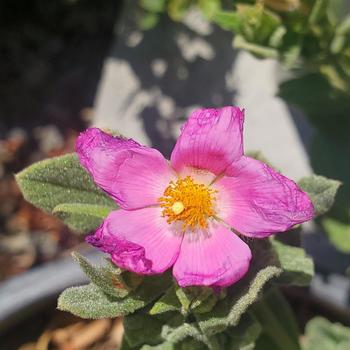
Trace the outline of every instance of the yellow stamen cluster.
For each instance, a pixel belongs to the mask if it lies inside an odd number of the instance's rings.
[[[179,221],[183,223],[182,230],[208,227],[208,218],[212,217],[215,213],[213,207],[213,203],[215,199],[214,195],[216,191],[203,184],[195,183],[191,176],[188,176],[182,179],[179,179],[175,182],[171,181],[169,185],[165,190],[163,197],[159,198],[160,205],[163,209],[162,213],[163,217],[166,217],[169,224],[176,221]]]

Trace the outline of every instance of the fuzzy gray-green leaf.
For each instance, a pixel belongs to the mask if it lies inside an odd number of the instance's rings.
[[[338,323],[333,323],[321,317],[317,317],[308,322],[306,329],[303,347],[304,350],[315,350],[313,349],[322,350],[345,350],[350,349],[350,328],[342,325]]]
[[[108,295],[95,285],[91,284],[85,286],[68,288],[61,294],[58,300],[58,307],[60,310],[67,311],[82,318],[88,318],[92,319],[108,317],[114,317],[126,315],[132,313],[136,310],[144,307],[157,298],[171,285],[171,278],[166,274],[162,275],[146,277],[141,286],[122,299],[113,297]]]
[[[134,347],[146,344],[150,345],[159,343],[162,339],[161,337],[162,323],[154,317],[153,317],[142,312],[139,312],[125,317],[123,322],[124,328],[124,336],[130,347]]]
[[[248,313],[245,313],[237,326],[228,328],[225,332],[229,337],[230,350],[243,350],[254,349],[254,345],[256,340],[261,332],[261,327],[258,321]]]
[[[160,344],[152,346],[153,345],[146,345],[142,346],[141,350],[175,350],[177,349],[176,344],[169,342],[165,342]]]
[[[195,287],[188,287],[184,288],[176,287],[176,294],[183,308],[184,312],[189,312],[190,310],[197,313],[202,313],[209,312],[215,305],[220,296],[213,292],[212,288],[207,287],[203,286],[204,287],[193,286]]]
[[[110,206],[102,205],[75,203],[65,203],[57,205],[53,210],[52,213],[57,216],[69,226],[69,227],[78,232],[88,232],[93,230],[100,225],[102,221],[109,213],[114,208]]]
[[[25,199],[36,206],[51,214],[55,207],[58,212],[57,206],[64,204],[86,204],[107,207],[111,209],[116,209],[116,203],[110,198],[95,185],[90,176],[83,168],[80,164],[75,154],[68,154],[63,156],[51,158],[34,164],[25,169],[16,175],[16,179]],[[101,219],[99,214],[99,218],[94,221],[92,225],[85,223],[81,226],[88,229],[98,224]],[[71,216],[67,216],[67,222],[72,223]]]
[[[104,293],[100,288],[93,284],[88,284],[90,285],[69,288],[64,291],[60,296],[58,300],[58,309],[69,312],[82,318],[93,319],[106,318],[113,318],[131,313],[144,306],[144,302],[141,300],[135,300],[131,298],[121,299],[114,298]]]
[[[174,343],[179,343],[189,337],[193,339],[206,345],[208,349],[213,350],[219,350],[218,345],[214,338],[209,337],[199,329],[197,325],[193,323],[186,323],[186,322],[181,325],[175,328],[170,327],[166,325],[162,328],[162,337],[169,342]]]
[[[181,309],[181,304],[176,294],[175,290],[176,289],[172,286],[153,306],[149,312],[152,315],[160,314],[165,312],[179,310]]]
[[[254,258],[251,264],[250,269],[246,276],[232,287],[228,289],[228,297],[218,302],[210,313],[202,314],[197,314],[198,323],[200,328],[203,333],[209,335],[221,332],[229,327],[236,326],[239,322],[242,316],[253,303],[256,302],[267,282],[281,274],[282,270],[272,247],[268,240],[253,242],[251,246]]]
[[[279,282],[287,282],[299,285],[305,285],[310,279],[313,273],[313,265],[311,259],[307,258],[302,249],[288,246],[278,242],[267,240],[252,241],[250,245],[253,252],[253,259],[249,271],[245,277],[227,290],[228,297],[218,301],[211,312],[196,315],[200,329],[205,334],[209,336],[223,331],[228,328],[236,326],[239,322],[242,316],[248,309],[253,304],[258,300],[262,293],[264,286],[273,279]]]
[[[152,346],[153,345],[146,345],[142,346],[141,350],[203,350],[205,349],[202,342],[199,342],[191,338],[186,338],[181,342],[176,344],[171,342],[166,341],[160,344]]]
[[[120,281],[120,277],[123,271],[116,267],[113,268],[108,265],[103,267],[91,265],[88,260],[75,251],[72,255],[73,257],[78,263],[91,282],[100,288],[106,293],[113,297],[122,298],[129,294],[130,289],[123,285]]]
[[[307,192],[314,206],[316,215],[321,215],[327,212],[332,206],[334,202],[336,194],[341,182],[334,180],[321,176],[314,175],[312,176],[303,178],[299,182],[300,187],[306,192]]]
[[[314,274],[314,266],[313,261],[310,257],[306,256],[305,251],[301,248],[286,245],[274,239],[270,239],[271,243],[278,258],[281,267],[283,271],[279,277],[277,282],[284,284],[291,284],[299,286],[307,286],[310,282]]]

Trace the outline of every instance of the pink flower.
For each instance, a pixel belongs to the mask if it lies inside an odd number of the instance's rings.
[[[243,111],[236,107],[226,107],[221,109],[201,109],[194,111],[183,127],[169,162],[157,150],[140,145],[134,141],[112,136],[96,128],[89,129],[82,133],[77,140],[76,149],[81,163],[92,176],[95,182],[117,202],[121,209],[111,212],[94,234],[88,237],[88,242],[109,254],[116,265],[139,274],[158,274],[173,266],[173,274],[181,287],[199,285],[222,287],[232,285],[246,274],[252,257],[250,249],[240,236],[262,238],[288,229],[313,217],[313,206],[306,194],[295,183],[259,161],[243,155]]]

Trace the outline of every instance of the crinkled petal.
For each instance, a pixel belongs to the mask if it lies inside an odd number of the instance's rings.
[[[175,170],[179,172],[183,171],[186,167],[190,167],[207,170],[217,175],[221,173],[235,160],[239,159],[243,153],[243,142],[242,138],[244,117],[244,113],[237,107],[229,107],[218,109],[199,109],[194,111],[183,127],[171,156],[171,163]]]
[[[293,181],[280,174],[267,165],[257,160],[247,157],[243,157],[237,162],[233,163],[227,171],[226,174],[231,176],[225,176],[217,181],[213,186],[217,191],[217,198],[218,216],[227,223],[242,234],[251,237],[265,237],[277,232],[285,231],[297,224],[310,220],[314,214],[313,206],[306,193],[301,190]]]
[[[94,234],[87,237],[88,242],[102,251],[110,254],[112,261],[120,267],[139,274],[154,274],[163,272],[173,265],[179,253],[182,238],[182,234],[172,230],[172,228],[161,215],[161,208],[145,208],[133,211],[119,210],[111,212]]]
[[[76,147],[80,162],[92,176],[96,184],[114,198],[123,209],[136,209],[151,205],[157,204],[158,198],[162,196],[171,179],[175,176],[166,159],[157,150],[139,145],[134,141],[112,136],[96,128],[91,128],[80,134],[77,140]]]
[[[204,286],[223,287],[231,285],[242,278],[248,270],[251,258],[251,252],[248,246],[235,234],[227,228],[220,224],[215,223],[211,223],[207,231],[199,231],[185,234],[181,247],[180,253],[173,267],[173,273],[179,285],[182,287],[199,285]]]

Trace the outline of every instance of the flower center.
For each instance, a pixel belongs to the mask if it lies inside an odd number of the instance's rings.
[[[162,216],[167,218],[169,224],[176,221],[180,221],[184,224],[182,227],[184,231],[188,228],[192,229],[199,228],[208,228],[208,218],[212,217],[215,213],[213,207],[213,202],[216,200],[214,195],[216,191],[203,184],[195,183],[191,176],[188,176],[182,179],[179,179],[175,182],[171,181],[166,189],[165,188],[164,194],[159,200],[162,209],[163,207]]]

